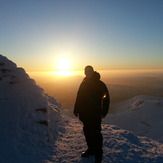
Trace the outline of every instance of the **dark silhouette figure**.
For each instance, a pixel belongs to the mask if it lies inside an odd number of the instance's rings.
[[[100,163],[102,161],[103,149],[102,151],[103,138],[101,132],[101,120],[107,115],[109,108],[110,102],[110,98],[108,90],[106,86],[100,79],[100,74],[95,71],[94,71],[92,66],[86,66],[85,69],[85,73],[86,77],[83,80],[80,86],[78,91],[74,109],[74,114],[75,116],[79,116],[80,121],[82,121],[83,125],[83,129],[88,148],[85,152],[83,152],[81,156],[83,157],[87,157],[91,155],[95,155],[95,157],[96,163]]]

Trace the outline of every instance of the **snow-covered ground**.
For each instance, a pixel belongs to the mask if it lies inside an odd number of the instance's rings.
[[[44,93],[43,89],[38,86],[26,73],[22,68],[18,68],[15,63],[0,55],[0,132],[0,162],[5,163],[72,163],[70,162],[79,163],[90,163],[95,161],[93,157],[83,159],[80,156],[82,151],[86,150],[86,145],[82,131],[82,125],[77,118],[71,118],[65,114],[65,112],[60,110],[60,104],[53,98]],[[137,136],[133,133],[113,125],[103,124],[102,127],[102,131],[104,138],[104,154],[103,163],[136,162],[156,162],[161,163],[163,159],[163,144],[149,138]]]
[[[104,150],[103,163],[121,163],[119,162],[128,163],[138,163],[136,162],[145,163],[154,162],[161,163],[163,158],[163,144],[153,140],[146,137],[140,137],[129,131],[125,130],[113,125],[103,124],[102,127],[102,131],[104,139]],[[48,163],[54,162],[63,163],[92,163],[94,162],[94,158],[93,156],[89,158],[81,158],[80,156],[82,151],[86,150],[86,145],[82,131],[82,125],[78,120],[77,118],[71,118],[64,115],[63,114],[63,118],[64,122],[61,130],[55,144],[56,146],[56,155],[53,156],[53,161],[48,161]]]
[[[116,125],[124,129],[130,130],[131,131],[138,135],[143,136],[147,136],[152,138],[161,142],[163,142],[163,98],[161,97],[151,96],[139,95],[141,96],[136,96],[128,100],[121,102],[120,102],[114,106],[114,110],[115,114],[109,114],[104,121],[104,123],[107,123]]]

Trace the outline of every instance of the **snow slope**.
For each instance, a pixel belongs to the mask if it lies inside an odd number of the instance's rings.
[[[0,162],[19,162],[37,162],[49,158],[49,151],[54,151],[51,149],[55,148],[52,145],[57,137],[57,132],[58,124],[60,120],[60,115],[59,110],[60,104],[53,98],[48,96],[43,93],[43,89],[36,85],[36,83],[31,79],[29,77],[22,68],[18,68],[15,63],[9,60],[4,56],[0,55],[0,132],[1,130],[0,139]]]
[[[115,114],[109,115],[107,117],[104,121],[104,123],[107,123],[116,125],[124,129],[130,130],[138,135],[142,135],[147,136],[159,141],[163,142],[163,98],[161,97],[151,96],[139,95],[141,96],[136,96],[128,100],[118,103],[114,108]]]
[[[79,163],[90,163],[94,161],[94,157],[92,157],[85,159],[80,158],[81,152],[85,150],[86,146],[82,130],[82,125],[77,118],[71,118],[65,115],[65,113],[59,109],[61,106],[55,99],[43,93],[43,89],[36,85],[35,81],[30,78],[22,68],[18,68],[15,63],[0,55],[0,132],[0,162],[5,163],[72,163],[70,162]],[[161,163],[163,156],[163,145],[160,143],[146,137],[139,137],[129,131],[124,130],[116,126],[105,124],[102,126],[104,138],[104,156],[103,163],[136,162],[156,162]]]
[[[138,163],[150,163],[152,162],[161,163],[163,159],[163,144],[153,140],[146,137],[139,137],[132,133],[132,132],[124,130],[118,127],[113,125],[103,124],[102,127],[102,131],[104,139],[104,150],[103,163]],[[48,163],[56,162],[59,163],[92,163],[94,162],[94,158],[93,156],[88,158],[81,158],[80,156],[82,151],[83,151],[87,148],[86,145],[82,131],[82,125],[78,120],[77,118],[71,118],[64,115],[63,116],[64,123],[62,123],[62,129],[59,134],[58,140],[56,142],[56,153],[57,154],[52,157],[53,161],[48,161]]]

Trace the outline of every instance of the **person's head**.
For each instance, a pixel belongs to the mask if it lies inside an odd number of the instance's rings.
[[[93,67],[89,65],[85,67],[85,73],[86,77],[91,77],[93,75],[94,71]]]

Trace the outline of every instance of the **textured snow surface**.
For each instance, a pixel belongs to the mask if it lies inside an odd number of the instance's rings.
[[[146,137],[140,137],[129,131],[125,130],[122,129],[116,126],[112,125],[103,124],[102,127],[102,131],[104,139],[104,150],[103,163],[114,163],[125,162],[123,163],[130,162],[136,162],[134,163],[140,162],[144,163],[145,162],[161,162],[163,158],[163,145],[160,143]],[[88,158],[80,158],[81,152],[85,151],[87,147],[86,146],[85,140],[82,131],[82,124],[76,118],[72,118],[65,116],[63,116],[64,126],[60,127],[62,128],[59,133],[59,136],[56,142],[56,155],[52,157],[54,162],[68,163],[72,162],[73,163],[93,163],[94,161],[94,157],[92,156]]]

